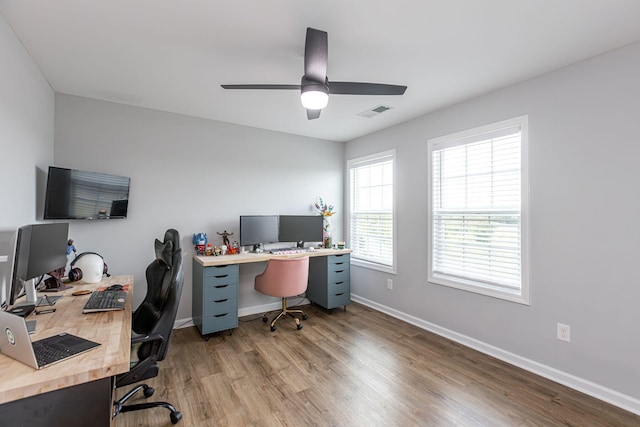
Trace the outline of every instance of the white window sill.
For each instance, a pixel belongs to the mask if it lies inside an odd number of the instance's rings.
[[[379,271],[391,274],[396,274],[395,268],[360,259],[354,258],[352,254],[351,259],[351,265],[357,266],[370,269]]]

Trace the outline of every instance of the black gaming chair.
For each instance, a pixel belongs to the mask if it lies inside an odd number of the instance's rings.
[[[165,358],[174,324],[183,286],[183,264],[179,233],[173,229],[165,231],[164,242],[155,241],[156,259],[146,268],[147,293],[143,302],[133,313],[132,328],[132,350],[132,360],[137,356],[137,361],[132,361],[130,371],[116,376],[116,387],[126,386],[158,375],[159,369],[158,362]],[[154,393],[154,389],[143,383],[135,387],[114,404],[114,417],[120,413],[157,407],[169,408],[171,422],[175,425],[183,415],[167,402],[152,402],[128,405],[123,404],[138,391],[143,390],[144,396],[149,397]]]

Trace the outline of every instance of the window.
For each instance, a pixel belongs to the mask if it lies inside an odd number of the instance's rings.
[[[529,300],[527,273],[527,207],[528,195],[526,159],[527,147],[527,116],[517,118],[428,141],[428,163],[431,167],[429,186],[429,209],[428,281],[435,283],[527,304]]]
[[[348,186],[349,210],[349,241],[353,251],[351,258],[353,264],[389,272],[395,273],[395,226],[394,213],[395,209],[394,184],[394,169],[395,149],[371,156],[350,160],[347,164],[349,180]]]

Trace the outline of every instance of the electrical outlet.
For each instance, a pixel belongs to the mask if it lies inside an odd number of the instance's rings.
[[[557,339],[563,341],[570,342],[570,326],[565,324],[557,323]]]
[[[393,288],[393,280],[391,279],[387,279],[387,289],[392,290]]]

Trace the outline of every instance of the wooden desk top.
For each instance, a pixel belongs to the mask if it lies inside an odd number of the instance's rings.
[[[274,258],[286,258],[308,256],[310,257],[335,255],[351,253],[351,249],[315,249],[312,251],[290,254],[272,254],[267,252],[261,253],[244,253],[232,255],[212,256],[194,256],[194,259],[204,267],[237,264],[261,262]]]
[[[86,284],[80,281],[72,283],[73,288],[59,293],[49,293],[49,295],[65,295],[55,303],[56,313],[35,315],[34,311],[26,320],[36,320],[36,332],[30,336],[33,342],[63,332],[69,333],[103,344],[97,348],[80,355],[40,370],[36,370],[0,353],[0,404],[43,393],[120,374],[129,371],[133,289],[133,275],[105,277],[101,282],[94,284]],[[92,290],[116,283],[129,285],[129,293],[125,310],[83,314],[82,310],[90,295],[72,296],[73,291],[85,289]]]

